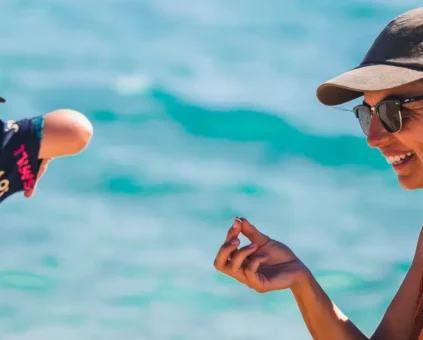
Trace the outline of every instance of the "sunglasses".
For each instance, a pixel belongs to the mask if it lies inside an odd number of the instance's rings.
[[[373,107],[365,103],[356,106],[353,109],[354,114],[359,121],[361,127],[365,135],[368,136],[370,128],[373,113],[375,111],[384,129],[390,133],[398,133],[402,128],[402,114],[401,110],[403,105],[409,103],[421,100],[423,100],[423,95],[411,98],[401,99],[394,97],[389,97],[383,100]]]

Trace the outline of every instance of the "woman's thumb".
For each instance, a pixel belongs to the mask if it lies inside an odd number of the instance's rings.
[[[259,246],[261,246],[268,242],[269,238],[268,236],[262,233],[253,225],[246,219],[244,218],[239,218],[239,219],[242,223],[241,233],[246,237],[252,242],[256,243]]]

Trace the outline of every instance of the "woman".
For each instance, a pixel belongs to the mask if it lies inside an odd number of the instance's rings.
[[[324,105],[338,105],[364,95],[363,104],[354,108],[354,112],[367,138],[369,146],[378,148],[392,166],[402,187],[410,190],[423,188],[423,8],[418,8],[396,18],[388,24],[375,41],[359,67],[330,80],[319,87],[317,91],[317,97]],[[365,335],[338,309],[325,293],[304,263],[287,246],[264,235],[247,220],[237,217],[216,257],[214,265],[217,269],[260,293],[283,289],[291,289],[307,326],[313,338],[326,340],[367,339]],[[422,325],[423,321],[422,275],[423,271],[423,232],[421,232],[412,264],[400,288],[371,339],[423,339]],[[252,242],[248,246],[238,249],[240,233],[244,235]]]
[[[60,109],[42,116],[14,121],[0,121],[0,202],[17,192],[24,191],[25,197],[30,198],[34,193],[38,179],[44,174],[48,163],[53,158],[77,154],[87,146],[92,136],[93,128],[87,118],[80,113],[72,110]],[[0,98],[0,102],[5,102],[4,98]]]

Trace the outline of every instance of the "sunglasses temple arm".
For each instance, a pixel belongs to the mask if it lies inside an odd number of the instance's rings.
[[[353,110],[340,107],[332,107],[335,109],[342,111],[350,112],[354,113],[354,111]]]

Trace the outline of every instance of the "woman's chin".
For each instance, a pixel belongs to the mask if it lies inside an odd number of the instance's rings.
[[[423,178],[419,178],[415,175],[411,174],[409,175],[402,175],[398,176],[399,183],[402,188],[406,190],[412,190],[423,189]]]

